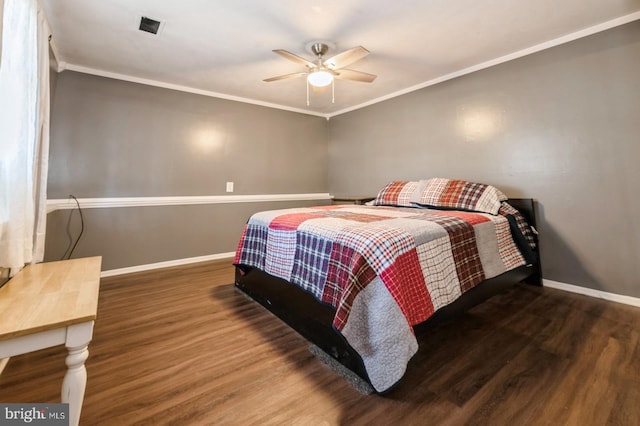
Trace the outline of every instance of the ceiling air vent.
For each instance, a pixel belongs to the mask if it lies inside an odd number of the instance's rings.
[[[157,34],[160,24],[160,22],[143,16],[141,19],[140,23],[139,30],[148,32],[153,34]]]

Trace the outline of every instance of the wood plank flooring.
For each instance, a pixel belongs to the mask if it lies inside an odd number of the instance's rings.
[[[233,270],[228,260],[102,279],[98,315],[87,364],[88,382],[81,420],[82,425],[176,424],[181,425],[327,425],[389,424],[400,425],[640,425],[640,309],[550,289],[517,285],[455,319],[419,336],[420,350],[410,364],[406,378],[386,396],[360,394],[310,353],[307,342],[268,312],[233,289]],[[64,372],[65,348],[59,347],[12,358],[0,378],[0,402],[58,402],[61,382]]]

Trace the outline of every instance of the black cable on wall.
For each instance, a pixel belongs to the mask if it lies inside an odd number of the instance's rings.
[[[69,244],[62,257],[61,260],[70,259],[75,249],[83,234],[85,225],[84,224],[84,220],[82,210],[79,202],[77,198],[73,195],[69,195],[69,197],[74,199],[76,203],[78,212],[79,212],[81,223],[81,228],[80,232],[72,246],[72,239],[69,240]],[[69,237],[71,234],[70,229],[71,219],[71,213],[67,226],[67,230]]]

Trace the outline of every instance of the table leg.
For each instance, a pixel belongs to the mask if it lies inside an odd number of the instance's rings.
[[[61,398],[62,402],[69,404],[69,424],[74,426],[79,424],[79,420],[86,386],[87,376],[85,362],[89,354],[88,345],[92,337],[93,325],[93,321],[75,325],[67,327],[66,346],[69,353],[65,361],[68,368],[63,381]]]

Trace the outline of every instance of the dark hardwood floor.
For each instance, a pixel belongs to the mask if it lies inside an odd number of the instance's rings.
[[[518,285],[480,305],[456,319],[420,335],[420,351],[411,362],[406,378],[387,395],[361,395],[309,352],[307,342],[268,312],[234,290],[231,261],[224,261],[102,279],[98,317],[87,363],[88,382],[81,420],[82,425],[174,424],[179,425],[346,425],[359,424],[454,425],[475,424],[498,425],[640,425],[640,309],[555,290]],[[65,349],[61,347],[12,358],[0,378],[0,402],[58,402],[61,382],[64,372]]]

